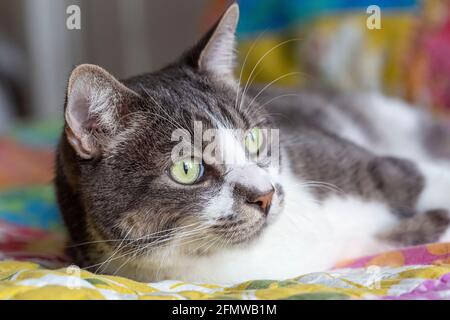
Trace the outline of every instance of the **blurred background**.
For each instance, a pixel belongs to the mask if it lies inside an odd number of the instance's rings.
[[[242,67],[244,82],[260,58],[265,56],[252,75],[252,81],[269,82],[279,78],[275,84],[330,87],[339,90],[376,90],[398,96],[441,112],[450,108],[450,0],[240,0],[241,18],[238,31],[240,65],[236,72],[239,76]],[[44,119],[60,117],[66,83],[71,68],[80,63],[98,63],[119,78],[157,69],[175,58],[195,41],[231,2],[223,0],[0,0],[0,132],[5,132],[17,119]],[[67,8],[75,4],[81,9],[81,30],[68,30],[66,26]],[[381,29],[368,29],[367,20],[371,14],[366,12],[368,7],[375,4],[381,9]],[[248,52],[246,63],[242,65]]]
[[[71,69],[76,65],[82,63],[92,63],[101,65],[118,77],[123,77],[156,69],[173,59],[196,40],[200,32],[200,27],[208,1],[204,0],[186,1],[182,0],[7,0],[0,0],[0,133],[12,122],[5,119],[18,118],[38,118],[42,119],[58,116],[62,109],[66,82]],[[74,4],[79,6],[81,13],[81,30],[67,30],[65,21],[69,16],[66,12],[67,7]]]

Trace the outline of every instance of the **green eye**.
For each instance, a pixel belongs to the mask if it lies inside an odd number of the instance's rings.
[[[256,127],[250,130],[250,131],[245,138],[245,146],[248,151],[252,154],[256,154],[260,149],[263,144],[263,139],[264,139],[263,135],[262,130]]]
[[[178,183],[187,185],[194,184],[203,174],[203,165],[193,159],[191,160],[182,160],[174,163],[170,169],[170,174],[173,179]]]

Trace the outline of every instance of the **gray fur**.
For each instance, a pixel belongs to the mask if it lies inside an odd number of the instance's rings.
[[[446,232],[450,225],[450,216],[448,211],[444,210],[430,210],[421,215],[416,216],[402,221],[392,229],[380,235],[380,239],[384,240],[397,246],[408,246],[434,242],[439,241],[441,235]]]
[[[250,108],[249,101],[259,93],[259,88],[253,87],[242,97],[230,80],[216,74],[210,65],[206,71],[198,63],[203,50],[215,33],[218,23],[197,44],[177,61],[161,70],[137,76],[118,82],[105,72],[94,67],[77,68],[75,72],[85,72],[96,77],[87,77],[83,85],[91,88],[108,85],[121,91],[118,99],[112,99],[113,117],[108,125],[98,119],[98,115],[80,114],[91,117],[74,129],[67,121],[58,147],[56,185],[58,202],[69,233],[68,254],[80,265],[98,272],[97,266],[116,251],[126,254],[137,248],[145,248],[132,253],[139,256],[156,250],[174,238],[174,229],[198,221],[208,206],[227,186],[233,188],[233,209],[225,216],[217,219],[213,225],[202,233],[198,243],[220,235],[228,236],[227,246],[245,245],[256,240],[266,227],[269,208],[264,213],[251,201],[262,191],[254,187],[246,187],[246,180],[227,185],[227,167],[223,165],[209,166],[199,183],[191,186],[176,185],[167,175],[172,147],[171,132],[180,127],[192,133],[194,121],[202,121],[205,129],[223,126],[246,130],[256,127],[280,129],[281,147],[289,158],[294,174],[303,181],[326,183],[330,188],[318,187],[313,190],[317,201],[322,201],[331,195],[350,196],[355,195],[364,199],[381,201],[391,207],[393,212],[402,218],[414,216],[417,200],[423,188],[423,177],[414,164],[405,159],[379,156],[340,135],[341,125],[336,119],[336,114],[344,117],[371,139],[379,139],[366,115],[357,110],[358,100],[346,96],[308,91],[295,91],[293,95],[274,100],[263,108],[263,104],[284,92],[277,89],[265,91]],[[274,186],[279,210],[283,208],[284,192],[282,183]],[[77,144],[78,138],[88,136],[85,145]],[[203,255],[209,252],[194,250],[190,254]],[[422,233],[421,240],[435,239]],[[70,82],[66,101],[71,98]],[[264,163],[258,163],[259,168],[266,169]],[[123,239],[119,248],[117,239]],[[145,237],[156,233],[158,237]],[[436,231],[442,228],[428,228]]]
[[[354,105],[357,99],[351,97],[333,94],[298,90],[294,92],[278,89],[265,91],[261,98],[262,102],[273,100],[267,107],[269,115],[273,111],[272,117],[280,129],[284,144],[290,157],[294,172],[302,179],[308,181],[324,182],[337,188],[323,187],[314,190],[319,199],[323,199],[331,194],[350,195],[357,195],[369,200],[381,200],[387,202],[399,216],[409,216],[414,214],[416,202],[423,188],[423,177],[411,161],[393,157],[380,157],[375,155],[368,150],[344,138],[339,136],[340,124],[333,117],[337,109],[340,113],[351,119],[351,123],[360,128],[370,139],[377,140],[377,134],[364,114]],[[250,88],[249,95],[257,95],[261,88]],[[274,100],[274,98],[284,94],[296,94]]]

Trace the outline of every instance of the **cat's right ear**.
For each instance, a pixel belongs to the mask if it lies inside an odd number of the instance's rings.
[[[67,92],[65,111],[65,130],[68,141],[80,157],[84,159],[91,159],[101,154],[102,150],[109,141],[117,134],[121,127],[121,118],[128,113],[128,107],[133,100],[139,97],[135,92],[131,90],[121,83],[105,70],[95,65],[84,64],[75,68],[70,75]]]
[[[207,71],[220,77],[233,78],[233,72],[235,60],[235,47],[236,43],[235,36],[237,26],[239,18],[239,7],[237,3],[233,3],[224,13],[220,19],[216,23],[203,37],[194,48],[187,52],[185,56],[187,62],[196,68],[201,71]]]

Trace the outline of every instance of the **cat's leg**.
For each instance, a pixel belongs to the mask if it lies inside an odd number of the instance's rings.
[[[435,241],[436,242],[450,242],[450,220],[449,216],[450,210],[450,167],[436,163],[422,162],[417,165],[423,176],[423,188],[417,202],[417,212],[422,213],[423,217],[418,217],[414,224],[423,223],[420,228],[416,237]],[[431,237],[433,231],[435,235]]]
[[[375,157],[369,167],[373,180],[383,194],[393,213],[401,219],[392,228],[382,232],[381,239],[399,246],[422,244],[432,242],[445,242],[450,241],[450,170],[445,166],[435,163],[424,161],[416,163],[409,160],[393,157]]]
[[[446,209],[450,211],[450,169],[443,165],[426,162],[417,163],[418,168],[424,178],[423,183],[424,183],[422,191],[418,198],[417,207],[418,211],[425,211],[435,209]]]
[[[423,121],[425,122],[423,132],[422,141],[424,148],[425,152],[432,158],[439,162],[449,166],[450,171],[450,119],[437,119],[429,117]]]
[[[378,235],[379,239],[395,246],[410,246],[436,242],[446,242],[450,241],[450,212],[444,209],[438,210],[430,210],[410,218],[402,220],[393,228]]]

